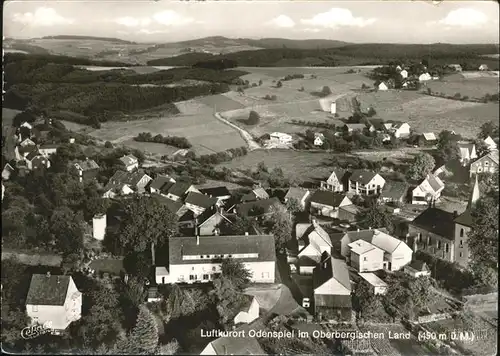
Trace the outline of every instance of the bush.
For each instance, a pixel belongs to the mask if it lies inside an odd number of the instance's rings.
[[[251,111],[247,120],[246,121],[247,124],[250,125],[255,125],[259,123],[260,122],[260,118],[259,114],[255,111]]]
[[[331,89],[327,86],[325,86],[322,88],[321,95],[323,96],[327,96],[331,94],[332,94],[332,93]]]
[[[105,148],[113,148],[113,144],[109,141],[106,141],[104,145]]]
[[[267,94],[264,98],[266,100],[274,101],[277,100],[277,96],[275,95],[271,95]]]
[[[156,135],[153,137],[151,133],[147,132],[143,132],[134,138],[135,141],[142,142],[148,142],[161,143],[179,148],[184,149],[188,149],[192,147],[190,143],[185,137],[171,136],[167,136],[165,137],[160,134]]]
[[[278,81],[276,85],[276,88],[281,88],[283,85],[281,81]]]

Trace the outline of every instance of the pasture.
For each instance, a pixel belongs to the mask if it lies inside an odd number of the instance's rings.
[[[429,82],[427,85],[433,92],[442,93],[447,96],[453,96],[457,93],[460,93],[462,97],[467,96],[470,98],[481,98],[488,94],[493,94],[498,93],[499,89],[498,87],[499,83],[498,77],[492,76],[481,76],[465,78],[464,76],[470,74],[469,72],[465,72],[458,75],[454,75],[446,77],[442,80]],[[480,75],[491,72],[473,72]]]

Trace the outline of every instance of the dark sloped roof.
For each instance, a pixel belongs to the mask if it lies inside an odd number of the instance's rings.
[[[64,305],[65,300],[67,293],[70,280],[70,276],[58,275],[52,275],[48,276],[43,274],[34,274],[32,277],[26,301],[26,304],[37,305],[56,305],[60,306]]]
[[[236,331],[241,330],[245,330],[246,337],[222,337],[210,342],[215,351],[217,355],[265,355],[266,353],[262,348],[256,338],[247,336],[250,329],[249,325],[245,325],[241,327],[236,329]]]
[[[151,194],[151,197],[155,199],[161,204],[166,206],[171,212],[176,213],[181,210],[182,206],[183,208],[183,203],[174,201],[158,194]]]
[[[40,146],[40,149],[55,149],[59,148],[60,145],[58,144],[45,144]]]
[[[33,159],[38,156],[41,156],[40,152],[37,150],[35,151],[33,151],[29,153],[26,157],[26,159],[31,161]]]
[[[253,215],[253,211],[257,211],[258,210],[263,209],[264,213],[268,213],[271,206],[275,204],[281,204],[278,198],[273,197],[273,198],[254,201],[240,204],[236,206],[236,210],[239,215],[244,216],[257,216]]]
[[[310,199],[311,204],[312,202],[326,205],[334,207],[338,207],[346,196],[345,194],[330,192],[332,191],[320,190],[316,190]]]
[[[420,228],[451,240],[455,239],[454,238],[454,218],[453,213],[448,212],[437,208],[428,208],[415,218],[411,223],[413,225]]]
[[[157,176],[152,182],[150,186],[151,189],[155,189],[159,190],[165,185],[171,182],[170,179],[170,177],[166,176]],[[173,183],[172,184],[173,186]]]
[[[118,170],[111,178],[105,187],[105,191],[115,186],[122,184],[126,184],[132,187],[135,187],[145,175],[144,171],[140,170],[134,172],[130,172],[122,171]]]
[[[408,188],[408,184],[404,182],[388,181],[384,186],[381,193],[381,197],[384,198],[399,199],[406,196]]]
[[[244,235],[240,236],[199,236],[199,245],[196,237],[173,237],[169,239],[169,253],[170,265],[207,263],[207,259],[189,260],[183,260],[182,255],[223,255],[253,253],[258,253],[258,258],[238,258],[238,261],[276,261],[274,236],[270,235]]]
[[[90,159],[86,159],[88,160],[76,161],[75,160],[74,164],[78,164],[81,168],[83,171],[87,171],[95,169],[99,169],[99,166],[94,160]]]
[[[179,221],[181,222],[190,221],[194,220],[195,217],[193,212],[191,210],[187,210],[183,215],[179,217]]]
[[[456,223],[466,226],[471,227],[473,223],[473,217],[472,217],[470,209],[467,209],[453,221]]]
[[[252,303],[255,298],[254,296],[246,294],[243,294],[241,297],[241,301],[239,307],[239,311],[242,311],[247,312],[250,307]]]
[[[185,200],[185,204],[191,204],[206,209],[216,204],[217,202],[217,198],[210,198],[209,196],[202,194],[194,192],[189,192]]]
[[[435,192],[436,192],[443,188],[444,187],[444,183],[436,176],[432,174],[429,174],[426,178],[429,184]]]
[[[182,182],[175,182],[168,191],[168,193],[178,197],[182,197],[191,186],[191,184],[190,183]]]
[[[418,271],[428,271],[428,268],[426,263],[422,261],[418,260],[413,260],[408,266]]]
[[[356,170],[352,172],[352,174],[349,179],[352,181],[357,182],[364,185],[368,184],[377,174],[377,173],[372,171],[366,170]]]
[[[316,294],[314,300],[315,298],[315,305],[318,307],[344,308],[352,308],[351,297],[350,295],[320,295]]]
[[[229,196],[231,195],[227,187],[223,186],[217,186],[219,187],[214,187],[210,188],[200,189],[200,192],[206,195],[208,195],[214,197],[218,197]]]
[[[314,286],[315,289],[319,287],[328,281],[332,278],[336,280],[350,291],[351,287],[349,275],[345,261],[329,257],[327,259],[322,261],[321,264],[316,267],[313,274]]]

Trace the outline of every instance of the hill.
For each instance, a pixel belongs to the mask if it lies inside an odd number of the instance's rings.
[[[116,38],[104,37],[87,36],[69,35],[59,35],[55,36],[47,36],[40,38],[42,39],[46,39],[67,40],[83,40],[104,41],[122,44],[137,44],[136,42],[128,41]]]
[[[257,47],[261,47],[267,49],[279,48],[302,49],[318,49],[334,48],[344,46],[349,43],[341,41],[334,40],[316,39],[300,40],[296,40],[277,38],[264,38],[259,40],[243,39],[238,39],[238,41],[242,41],[249,45]]]

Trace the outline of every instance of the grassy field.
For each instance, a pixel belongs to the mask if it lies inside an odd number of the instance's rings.
[[[498,77],[492,77],[487,74],[491,72],[472,72],[472,74],[478,75],[487,75],[486,77],[468,78],[470,79],[464,78],[464,75],[472,75],[467,72],[467,74],[463,73],[445,77],[443,80],[429,82],[427,85],[433,92],[442,93],[448,96],[453,96],[457,93],[459,93],[463,96],[467,96],[470,98],[481,98],[488,94],[493,94],[498,93],[498,88],[499,82]]]
[[[21,113],[21,111],[13,109],[3,108],[2,109],[2,126],[11,126],[14,118],[17,114]]]

